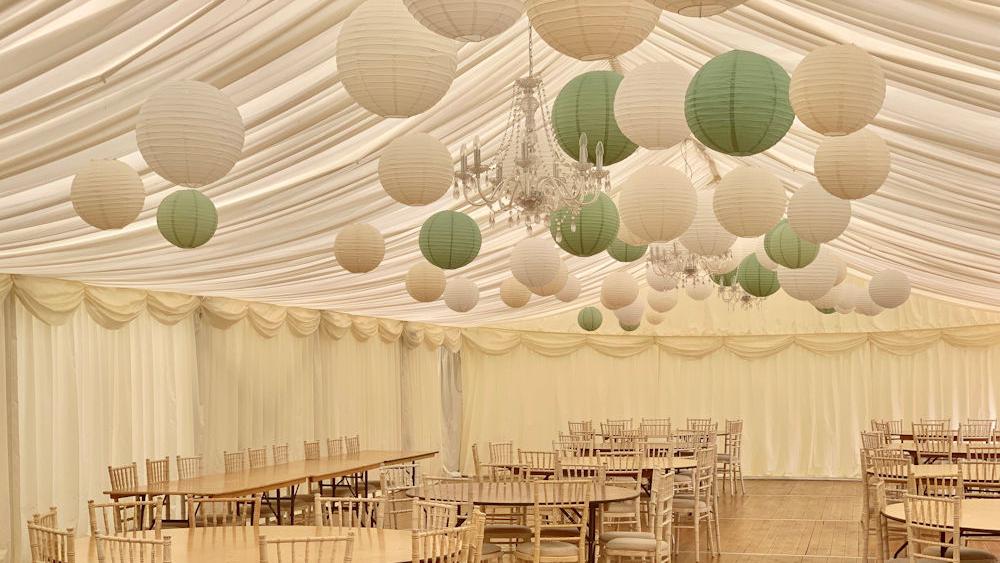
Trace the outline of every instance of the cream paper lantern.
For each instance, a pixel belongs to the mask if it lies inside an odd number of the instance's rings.
[[[479,288],[474,282],[463,276],[453,276],[448,282],[444,294],[444,300],[446,305],[451,309],[457,312],[463,313],[472,310],[477,304],[479,300]]]
[[[647,292],[647,302],[650,308],[659,313],[665,313],[675,307],[678,301],[678,296],[676,290],[664,291],[659,291],[651,290]]]
[[[504,280],[500,286],[500,296],[502,301],[508,306],[512,308],[519,308],[525,306],[530,300],[532,293],[530,289],[525,286],[515,278],[509,277]]]
[[[444,37],[461,41],[478,42],[499,34],[509,28],[519,19],[523,12],[523,0],[404,0],[405,5],[415,19],[426,28]]]
[[[812,300],[810,303],[819,309],[825,309],[836,308],[842,290],[844,286],[836,285],[826,292],[824,295],[817,299]]]
[[[626,306],[632,303],[637,299],[639,291],[638,284],[629,273],[620,271],[609,274],[602,283],[601,292],[601,303],[607,308],[611,310],[616,310]]]
[[[560,272],[560,267],[565,267],[555,247],[549,240],[540,237],[524,239],[517,243],[512,251],[510,261],[510,268],[515,278],[529,288],[541,287],[555,280]]]
[[[823,243],[835,239],[845,231],[851,220],[851,202],[834,196],[825,190],[816,182],[810,182],[803,185],[789,200],[787,212],[788,221],[792,229],[800,238],[813,243]]]
[[[745,258],[752,253],[753,253],[757,245],[763,243],[763,237],[757,237],[755,238],[737,238],[733,245],[731,246],[730,251],[731,254],[736,261],[736,266]]]
[[[903,273],[897,270],[889,269],[875,274],[870,280],[868,292],[873,302],[880,307],[889,308],[895,308],[906,302],[911,292],[911,284],[909,278]]]
[[[646,309],[646,304],[644,300],[637,298],[631,303],[614,311],[615,315],[622,325],[634,326],[640,324]]]
[[[861,291],[857,287],[850,285],[841,285],[839,293],[835,306],[837,313],[846,314],[853,312],[857,303]]]
[[[821,247],[827,250],[837,265],[837,277],[834,285],[840,285],[846,280],[847,274],[847,265],[839,253],[828,247]]]
[[[645,276],[647,284],[651,288],[656,291],[667,291],[676,288],[676,281],[672,278],[658,274],[652,267],[647,265]]]
[[[556,277],[551,281],[543,286],[535,287],[531,287],[530,290],[537,295],[545,297],[554,295],[561,291],[567,282],[568,278],[568,270],[564,262],[560,260],[560,266]]]
[[[365,223],[356,223],[343,228],[337,233],[334,244],[334,253],[337,261],[340,266],[352,273],[362,273],[371,271],[379,265],[385,256],[385,243],[382,234],[374,227]]]
[[[680,243],[691,253],[703,256],[719,256],[727,253],[735,242],[737,237],[724,229],[715,216],[713,208],[714,190],[703,190],[698,193],[697,209],[692,224],[679,238]],[[731,268],[724,271],[730,272]]]
[[[690,285],[686,286],[685,290],[688,296],[696,300],[701,301],[705,300],[713,294],[715,287],[715,285],[711,283],[695,283]]]
[[[620,221],[619,224],[619,228],[617,236],[618,239],[627,244],[633,246],[641,246],[645,244],[644,242],[629,231],[627,229]]]
[[[714,193],[713,204],[714,213],[720,224],[729,232],[740,237],[754,237],[765,234],[780,221],[785,212],[787,199],[783,185],[778,177],[764,169],[752,167],[739,167],[723,176]]]
[[[390,197],[399,202],[411,206],[423,206],[434,202],[447,192],[454,179],[452,156],[445,145],[430,135],[423,133],[409,133],[393,140],[380,155],[378,166],[378,173],[380,184]]]
[[[823,297],[835,284],[839,268],[837,260],[825,247],[821,247],[818,255],[812,262],[802,268],[794,269],[779,267],[777,271],[778,280],[781,288],[790,296],[795,299],[805,301],[810,301]]]
[[[672,168],[664,166],[647,166],[634,173],[623,183],[619,199],[619,210],[622,222],[631,233],[645,243],[673,240],[685,232],[692,224],[697,206],[697,195],[693,186],[687,176]]]
[[[881,306],[875,303],[872,299],[867,288],[861,288],[856,294],[855,312],[859,313],[866,316],[876,316],[884,310]]]
[[[556,298],[563,302],[573,302],[579,295],[582,288],[579,280],[574,274],[569,274],[563,287],[563,288],[556,293]]]
[[[77,214],[87,223],[99,229],[121,229],[134,221],[143,208],[145,193],[143,183],[138,173],[126,164],[116,160],[101,160],[91,161],[77,173],[71,184],[70,199]]]
[[[662,313],[655,311],[651,310],[647,310],[645,317],[646,321],[651,325],[655,326],[661,324],[665,320],[666,316]]]
[[[624,54],[643,42],[658,23],[661,10],[644,0],[526,0],[526,11],[531,26],[547,44],[556,50],[573,58],[586,61],[607,59]]]
[[[244,145],[244,123],[236,105],[217,88],[202,82],[186,80],[166,84],[158,88],[141,106],[136,123],[136,140],[139,150],[147,164],[161,177],[172,183],[189,187],[201,187],[216,181],[227,175],[241,157]]]
[[[814,162],[814,174],[823,188],[833,195],[843,199],[859,199],[875,193],[884,183],[890,171],[891,159],[888,147],[884,140],[876,134],[865,128],[849,135],[824,139],[818,147]]]
[[[743,4],[747,0],[649,0],[655,5],[666,10],[685,16],[692,17],[708,17],[720,14],[731,8]]]
[[[761,266],[770,271],[776,271],[779,265],[770,258],[767,254],[764,245],[764,237],[760,237],[756,242],[753,253]]]
[[[408,270],[405,280],[405,284],[407,291],[412,298],[419,302],[432,302],[440,298],[446,287],[446,278],[443,270],[427,262],[419,262]]]
[[[409,117],[427,111],[445,96],[456,74],[458,43],[436,34],[419,24],[399,0],[365,0],[351,14],[342,26],[336,47],[336,62],[340,80],[353,100],[372,113],[385,117]]]
[[[645,63],[629,71],[619,85],[614,97],[614,117],[620,129],[633,143],[648,149],[658,150],[667,149],[683,141],[690,135],[684,111],[686,91],[692,75],[685,69],[672,61]]]
[[[883,105],[886,88],[885,76],[877,60],[864,50],[852,45],[828,45],[811,51],[797,66],[791,76],[789,88],[789,97],[794,113],[809,128],[824,135],[837,136],[850,134],[870,124]]]

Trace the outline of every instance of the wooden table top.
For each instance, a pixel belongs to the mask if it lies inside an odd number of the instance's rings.
[[[409,490],[405,493],[411,497],[460,503],[471,503],[477,506],[532,506],[531,483],[522,481],[494,482],[481,482],[469,481],[460,483],[443,483],[432,485],[424,485]],[[590,504],[605,504],[633,499],[639,496],[639,492],[633,488],[604,485],[595,487]]]
[[[985,532],[1000,533],[1000,499],[962,499],[961,504],[961,527],[963,531]],[[883,513],[886,518],[897,521],[905,521],[905,515],[903,502],[887,506]]]
[[[262,526],[258,528],[249,527],[178,529],[164,530],[161,535],[171,538],[171,549],[172,563],[259,563],[259,549],[258,538],[262,535],[272,539],[344,535],[353,532],[355,536],[352,563],[402,563],[412,561],[412,542],[410,530],[357,528],[353,529],[309,526]],[[96,543],[89,537],[79,537],[75,539],[76,563],[97,563]]]
[[[217,473],[190,479],[176,480],[158,484],[143,484],[134,488],[115,491],[105,491],[106,494],[118,497],[127,496],[188,495],[216,497],[229,497],[270,491],[310,481],[325,480],[376,469],[382,464],[400,463],[433,457],[438,451],[412,451],[366,450],[354,455],[344,455],[313,460],[299,460],[247,470],[239,473]]]
[[[642,470],[648,472],[655,470],[664,470],[670,468],[671,460],[668,458],[659,458],[645,457]],[[578,457],[568,457],[562,458],[563,465],[596,465],[600,463],[601,458],[598,456],[580,456]],[[694,457],[673,457],[672,464],[674,469],[688,469],[696,467],[696,462]],[[509,464],[499,463],[482,464],[487,467],[498,467],[507,468],[520,467],[522,464],[512,463]],[[554,473],[554,467],[531,468],[532,473],[539,474]],[[608,472],[614,474],[613,470]]]

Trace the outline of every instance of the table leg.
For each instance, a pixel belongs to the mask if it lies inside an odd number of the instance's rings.
[[[295,502],[297,494],[298,485],[294,485],[289,489],[290,497],[289,501],[290,511],[289,516],[291,525],[295,524],[294,512],[295,510]],[[280,502],[279,504],[279,513],[280,511]]]
[[[587,561],[592,563],[596,561],[596,532],[598,507],[596,503],[590,503],[586,538],[587,546]]]

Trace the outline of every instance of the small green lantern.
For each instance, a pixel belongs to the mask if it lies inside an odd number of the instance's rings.
[[[578,325],[583,329],[590,332],[597,330],[601,325],[603,321],[603,316],[600,310],[595,307],[587,307],[580,310],[578,314]]]
[[[196,248],[206,243],[213,237],[218,225],[218,216],[216,208],[209,198],[196,189],[184,189],[173,192],[162,200],[157,210],[157,227],[164,238],[173,245],[182,248]]]
[[[820,245],[802,239],[795,233],[786,219],[783,219],[764,236],[764,248],[769,258],[779,265],[794,269],[805,267],[813,261],[818,254]]]
[[[591,71],[578,76],[565,85],[557,96],[552,109],[552,123],[556,139],[562,149],[575,160],[580,160],[581,142],[586,144],[587,162],[596,163],[596,148],[598,143],[603,144],[603,165],[609,165],[619,162],[633,153],[637,146],[622,133],[614,117],[614,96],[623,77],[614,71]],[[581,135],[587,138],[582,142]]]
[[[771,271],[763,267],[757,259],[756,255],[752,253],[743,259],[738,269],[737,280],[741,287],[749,294],[758,297],[766,297],[775,293],[780,287],[776,272]]]
[[[831,314],[835,312],[835,308],[821,308],[817,307],[816,310],[825,315],[827,315]]]
[[[568,209],[560,209],[550,217],[550,232],[553,238],[563,250],[576,256],[586,257],[595,255],[607,249],[617,236],[620,221],[618,210],[613,201],[605,193],[599,193],[596,198],[583,206],[575,218]]]
[[[630,245],[617,238],[609,245],[607,250],[608,254],[617,261],[626,263],[633,262],[641,258],[645,255],[648,245]]]
[[[621,329],[627,332],[633,332],[639,328],[640,324],[627,324],[621,321],[620,320],[619,325]]]
[[[480,250],[482,239],[478,224],[466,214],[445,209],[434,214],[425,221],[421,228],[419,236],[419,247],[425,258],[432,264],[443,269],[456,269],[471,263]]]
[[[730,287],[735,286],[737,282],[738,268],[734,268],[732,271],[722,274],[710,274],[710,279],[719,286]]]

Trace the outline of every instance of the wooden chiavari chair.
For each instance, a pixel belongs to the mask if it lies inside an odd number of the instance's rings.
[[[556,453],[552,451],[536,450],[525,450],[517,449],[517,455],[518,465],[522,471],[526,471],[528,477],[535,475],[543,475],[554,470],[555,464]]]
[[[903,419],[890,419],[884,421],[888,426],[888,430],[887,435],[893,440],[900,440],[903,432]]]
[[[890,557],[889,551],[892,544],[898,541],[906,542],[906,527],[904,523],[889,520],[882,515],[888,506],[885,482],[874,476],[870,481],[873,500],[873,514],[876,524],[875,530],[877,551],[875,561],[886,562]],[[869,542],[869,530],[866,526],[863,530],[864,537],[862,561],[867,562],[870,558],[868,554]],[[903,560],[908,562],[908,558]]]
[[[997,561],[990,552],[960,547],[955,549],[956,545],[949,543],[949,537],[954,538],[956,544],[960,543],[962,535],[961,520],[961,505],[962,499],[955,497],[926,496],[907,494],[904,498],[907,534],[907,550],[911,555],[909,561],[946,561],[957,563],[964,561]]]
[[[654,475],[651,494],[648,532],[607,532],[601,534],[600,541],[602,545],[601,554],[601,561],[609,560],[613,563],[622,559],[629,561],[636,559],[646,560],[650,558],[653,563],[670,563],[673,544],[673,516],[674,482],[673,475],[665,475],[657,471]]]
[[[888,446],[888,441],[887,434],[880,431],[874,432],[861,432],[861,436],[862,446],[865,450],[872,451],[884,448]]]
[[[626,422],[625,420],[609,420],[600,423],[601,431],[602,436],[606,439],[611,436],[615,436],[620,435],[630,428],[630,421]]]
[[[964,486],[962,473],[958,471],[951,473],[924,474],[920,475],[914,473],[911,465],[907,481],[907,493],[922,496],[949,497],[964,498]]]
[[[400,529],[400,515],[407,515],[411,513],[413,500],[404,493],[409,489],[417,486],[416,465],[412,464],[381,465],[379,469],[380,492],[386,503],[386,517],[390,526],[396,529]]]
[[[569,434],[576,436],[580,436],[592,438],[595,433],[592,420],[583,420],[581,421],[569,421],[568,426]]]
[[[385,500],[381,497],[324,497],[317,494],[314,498],[314,511],[315,525],[320,526],[350,528],[383,528],[385,520]]]
[[[355,436],[346,437],[344,438],[346,454],[349,455],[358,455],[360,452],[360,435],[353,435]]]
[[[203,472],[203,459],[201,455],[189,456],[184,456],[176,455],[176,460],[178,479],[194,479],[202,476]],[[186,500],[186,495],[180,495],[180,501],[181,517],[186,523],[187,519],[186,509],[187,505]]]
[[[872,477],[879,479],[883,482],[887,499],[893,501],[901,501],[906,489],[910,471],[910,458],[905,452],[898,450],[885,449],[876,451],[867,457],[870,464]]]
[[[470,502],[460,504],[455,502],[450,494],[456,491],[463,492],[479,480],[466,477],[436,476],[425,476],[420,480],[424,493],[420,498],[434,502],[451,504],[458,507],[458,519],[463,520],[470,518],[475,509],[474,505]]]
[[[312,441],[304,441],[304,459],[309,460],[320,460],[320,443],[317,439]]]
[[[88,509],[90,532],[92,536],[104,535],[127,536],[135,536],[140,535],[147,530],[153,530],[158,534],[162,529],[161,510],[163,501],[159,498],[148,501],[121,501],[106,503],[97,503],[93,500],[88,500]]]
[[[641,418],[639,429],[641,434],[646,437],[648,441],[654,441],[669,440],[672,435],[671,422],[670,418],[657,418],[649,419]]]
[[[482,524],[482,520],[470,520],[464,526],[421,531],[414,529],[412,533],[412,563],[467,563],[474,542],[481,532],[474,527]]]
[[[39,525],[29,521],[27,525],[31,559],[31,563],[75,563],[75,532],[72,527],[64,531]]]
[[[687,418],[687,430],[695,432],[709,432],[716,433],[718,428],[718,423],[713,421],[711,418]]]
[[[702,520],[707,524],[707,528],[710,554],[714,557],[718,554],[720,542],[717,511],[715,502],[714,485],[716,469],[716,458],[714,450],[702,449],[696,452],[696,466],[693,473],[690,493],[682,496],[675,496],[673,503],[673,511],[676,518],[674,524],[675,528],[688,528],[694,531],[696,560],[700,553],[700,532]],[[682,486],[681,491],[687,491],[687,486]],[[675,490],[678,488],[675,480]]]
[[[267,451],[265,447],[259,448],[247,448],[247,458],[249,461],[249,468],[254,469],[267,466]]]
[[[731,476],[732,494],[736,495],[738,480],[740,492],[745,494],[745,486],[742,471],[741,457],[742,449],[742,436],[743,422],[740,418],[736,420],[726,420],[726,434],[724,440],[724,452],[718,455],[719,468],[723,477],[723,491]]]
[[[517,560],[530,561],[537,563],[575,561],[582,563],[586,561],[586,540],[589,521],[589,507],[593,489],[592,481],[585,479],[580,480],[537,480],[531,482],[532,502],[530,509],[532,536],[531,542],[519,543],[513,553]],[[579,514],[579,517],[565,517],[564,514]]]
[[[625,430],[632,430],[634,422],[632,418],[623,418],[621,419],[607,419],[607,423],[611,425],[621,426]]]
[[[224,452],[224,463],[225,473],[229,474],[234,473],[239,473],[245,471],[246,467],[245,452],[241,451],[236,452]]]
[[[588,457],[594,455],[595,449],[595,444],[593,438],[585,438],[581,436],[564,435],[560,435],[560,439],[553,442],[553,449],[559,456]]]
[[[513,447],[513,443],[508,441],[509,442],[492,442],[488,443],[488,447],[490,456],[490,464],[515,464],[515,452]]]
[[[353,552],[355,537],[354,531],[345,535],[333,536],[323,536],[303,538],[292,538],[270,539],[263,535],[258,538],[259,554],[259,563],[283,562],[308,563],[351,563],[353,558]],[[275,556],[272,560],[270,555],[273,550]]]
[[[993,498],[1000,497],[1000,460],[991,461],[965,459],[958,462],[959,470],[965,490],[965,496],[977,498]]]
[[[455,527],[458,520],[458,506],[453,503],[436,501],[414,500],[412,504],[412,510],[410,527],[415,530],[430,530]]]
[[[918,464],[931,463],[940,460],[944,460],[948,463],[952,463],[953,449],[953,437],[951,432],[943,422],[929,422],[927,423],[913,423],[913,439],[916,450],[916,460]]]
[[[937,419],[929,418],[921,418],[921,424],[928,425],[938,426],[947,431],[951,431],[951,418],[941,418]]]
[[[470,549],[468,563],[480,563],[486,561],[502,561],[504,554],[499,546],[489,543],[485,543],[485,525],[486,517],[483,512],[477,510],[472,513],[470,521],[473,527],[475,534]]]
[[[37,513],[33,514],[31,522],[34,525],[52,529],[58,528],[58,508],[52,505],[46,513]]]
[[[99,563],[171,563],[171,537],[165,537],[161,539],[150,539],[115,536],[95,536],[94,539]]]
[[[607,469],[604,465],[598,464],[578,464],[573,462],[571,457],[568,461],[557,456],[554,475],[554,479],[568,479],[572,480],[589,479],[595,482],[595,484],[603,484],[607,479]]]
[[[993,461],[1000,461],[1000,443],[996,442],[990,442],[988,443],[971,443],[967,445],[967,459],[971,459]]]
[[[146,480],[148,485],[166,485],[170,480],[170,473],[169,456],[159,459],[146,459]],[[164,515],[167,521],[171,519],[171,499],[169,495],[163,496]]]
[[[116,467],[112,466],[108,466],[108,470],[112,494],[112,498],[122,498],[122,496],[136,496],[134,495],[124,495],[116,494],[122,491],[134,490],[138,485],[138,479],[137,464],[133,461],[132,463]]]
[[[261,499],[259,495],[247,497],[227,498],[187,498],[187,508],[190,528],[207,527],[240,527],[249,525],[258,528],[261,514]]]
[[[626,429],[619,434],[606,436],[603,446],[609,450],[614,451],[630,451],[638,448],[640,443],[646,442],[646,437],[641,434],[640,430],[630,430]]]
[[[276,465],[288,463],[289,459],[288,453],[289,447],[287,443],[282,444],[272,444],[272,462]]]
[[[327,438],[327,447],[328,457],[336,457],[344,455],[345,450],[344,445],[344,438],[343,437],[339,438]]]
[[[964,423],[960,423],[958,435],[963,443],[978,442],[989,442],[994,439],[996,427],[996,421],[991,419],[970,419]]]
[[[487,478],[487,472],[484,470],[477,443],[473,443],[471,447],[474,469],[474,475],[477,480],[482,480]]]

